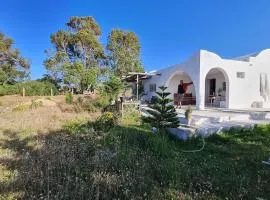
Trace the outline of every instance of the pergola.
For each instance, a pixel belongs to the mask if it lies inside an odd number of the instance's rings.
[[[141,80],[145,80],[150,78],[155,75],[161,75],[158,73],[145,73],[133,72],[129,72],[127,76],[124,76],[123,75],[122,80],[124,80],[128,82],[136,83],[136,95],[137,101],[139,100],[138,87],[140,79]]]

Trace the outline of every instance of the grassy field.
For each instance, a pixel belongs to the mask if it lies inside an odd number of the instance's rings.
[[[206,140],[205,148],[201,151],[194,153],[186,153],[182,150],[200,149],[203,141],[199,138],[184,142],[179,142],[167,136],[157,136],[152,134],[149,127],[141,124],[136,113],[132,112],[128,113],[120,120],[119,125],[106,133],[94,131],[91,124],[86,122],[95,120],[98,114],[63,112],[59,105],[64,103],[63,97],[57,97],[51,101],[55,102],[32,110],[14,111],[14,106],[30,99],[19,100],[14,97],[0,97],[0,199],[153,199],[270,199],[270,168],[263,165],[261,161],[270,157],[270,126],[261,126],[249,131],[231,130],[230,132],[212,136]]]

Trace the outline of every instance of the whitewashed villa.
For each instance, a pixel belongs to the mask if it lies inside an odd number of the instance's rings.
[[[270,108],[270,93],[269,89],[270,67],[270,49],[266,49],[260,52],[235,58],[223,58],[216,54],[205,50],[201,50],[197,52],[183,63],[171,66],[158,71],[152,76],[144,81],[145,100],[150,100],[160,85],[165,85],[172,94],[171,98],[174,98],[180,80],[187,82],[193,81],[193,85],[190,85],[182,103],[185,105],[196,105],[196,108],[201,110],[208,106],[232,109],[265,108]]]

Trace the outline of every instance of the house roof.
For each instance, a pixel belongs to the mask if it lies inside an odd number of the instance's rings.
[[[143,80],[148,79],[155,75],[160,75],[160,73],[143,73],[133,72],[129,72],[129,75],[125,76],[122,77],[122,80],[124,80],[128,82],[136,82],[137,80],[137,76],[138,78],[138,80]]]

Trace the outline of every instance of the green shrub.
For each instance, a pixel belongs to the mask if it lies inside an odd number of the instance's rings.
[[[83,97],[79,96],[77,99],[77,103],[81,105],[82,105],[84,101]]]
[[[78,134],[91,133],[93,132],[93,128],[91,124],[87,122],[77,121],[68,121],[64,126],[64,131],[65,129],[68,133],[73,135]]]
[[[17,85],[1,85],[0,88],[0,96],[9,95],[19,94],[19,84],[15,84]]]
[[[84,101],[82,107],[84,111],[92,112],[96,112],[98,109],[98,108],[95,104],[95,100],[86,100],[88,101]]]
[[[141,116],[139,111],[135,108],[132,108],[124,110],[123,116],[122,116],[121,120],[121,124],[126,125],[140,125],[141,123]]]
[[[72,104],[73,102],[73,94],[71,92],[67,92],[69,93],[66,93],[65,100],[67,104]]]
[[[110,99],[109,95],[102,91],[101,93],[101,90],[98,94],[96,99],[95,100],[95,107],[102,109],[106,106],[110,104],[111,102],[110,103]]]
[[[100,110],[98,106],[96,106],[96,102],[95,99],[86,99],[82,97],[78,97],[76,102],[74,102],[74,108],[76,112],[80,112],[85,111],[93,113],[91,112],[98,112],[96,111]]]
[[[94,129],[97,131],[102,131],[106,132],[110,130],[112,128],[117,124],[117,119],[115,115],[111,112],[105,112],[95,121],[94,125]]]
[[[30,81],[26,81],[28,82],[13,84],[15,85],[4,85],[0,86],[0,96],[7,95],[16,95],[14,94],[22,95],[22,91],[24,87],[25,89],[25,95],[28,96],[47,96],[51,94],[51,89],[53,90],[53,94],[58,94],[58,91],[54,84],[48,82]]]
[[[32,101],[29,107],[31,109],[37,109],[39,107],[43,106],[43,102],[41,101],[32,100]]]

